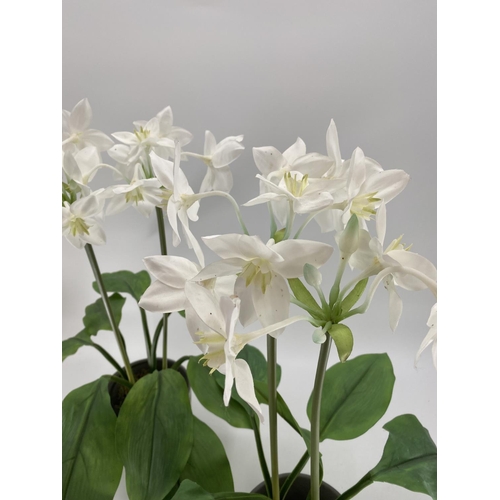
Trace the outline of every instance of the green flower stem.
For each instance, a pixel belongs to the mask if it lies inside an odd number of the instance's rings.
[[[272,479],[271,498],[274,500],[280,500],[279,472],[278,449],[277,396],[277,383],[276,378],[277,356],[277,340],[268,334],[267,339],[268,392],[269,408],[270,447],[271,453],[271,469]]]
[[[83,345],[89,346],[94,348],[103,355],[103,356],[120,374],[124,379],[128,379],[126,373],[123,369],[111,354],[101,346],[97,344],[90,340],[78,339]]]
[[[161,251],[161,255],[167,255],[167,246],[166,239],[164,218],[162,209],[156,206],[156,211]],[[167,359],[168,330],[168,312],[163,315],[163,332],[162,355],[162,368],[166,369],[168,364]]]
[[[156,355],[159,338],[162,332],[164,320],[164,317],[162,317],[159,322],[155,330],[155,331],[152,342],[151,353],[151,365],[153,370],[157,369],[156,368]]]
[[[143,329],[145,343],[146,347],[147,358],[150,362],[151,358],[151,340],[149,330],[146,313],[144,309],[140,307],[139,306],[141,316],[141,320]],[[153,368],[152,365],[151,368]]]
[[[254,413],[250,418],[251,423],[254,434],[258,456],[261,469],[268,496],[269,496],[272,490],[272,482],[264,452],[260,431],[260,423]]]
[[[312,398],[311,427],[311,500],[320,500],[320,453],[319,449],[320,437],[320,414],[322,393],[326,369],[330,351],[332,339],[330,335],[327,335],[327,339],[321,346],[318,362]]]
[[[109,300],[94,252],[93,248],[90,244],[86,244],[85,249],[99,289],[103,302],[106,311],[122,357],[124,364],[126,373],[129,381],[134,385],[135,381],[134,376],[121,334],[120,333],[113,314]]]
[[[190,358],[193,356],[187,355],[180,358],[173,364],[171,368],[175,370],[178,370],[184,362],[190,360]]]
[[[281,496],[281,500],[284,500],[289,490],[295,481],[297,477],[302,471],[309,459],[309,453],[310,452],[306,451],[301,458],[296,466],[293,470],[288,476],[281,488],[280,492]]]
[[[347,259],[344,257],[342,257],[338,268],[334,284],[331,289],[329,297],[329,301],[331,306],[332,306],[336,303],[339,296],[340,290],[340,283],[346,267],[347,263]]]
[[[284,239],[285,240],[289,238],[291,233],[295,217],[295,213],[293,207],[293,201],[289,201],[289,207],[285,232],[283,240]]]

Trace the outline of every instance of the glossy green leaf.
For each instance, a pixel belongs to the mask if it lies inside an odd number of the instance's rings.
[[[98,299],[96,302],[86,307],[83,322],[86,329],[89,335],[96,335],[101,330],[112,330],[102,299]],[[122,309],[126,299],[117,293],[115,293],[109,297],[110,303],[114,318],[115,318],[117,325],[120,323],[122,314]]]
[[[107,292],[113,292],[128,293],[138,302],[151,283],[151,279],[149,273],[144,270],[137,273],[135,273],[128,271],[119,271],[111,273],[103,273],[102,276],[105,288]],[[95,280],[92,285],[92,286],[95,291],[99,293],[99,289]]]
[[[176,483],[185,467],[190,455],[193,442],[193,420],[186,383],[183,378],[177,371],[168,369],[149,374],[138,380],[128,394],[120,410],[116,430],[116,447],[125,467],[127,490],[130,500],[163,500]]]
[[[395,379],[392,364],[387,354],[370,354],[357,357],[344,363],[337,363],[326,371],[320,415],[320,440],[328,439],[343,440],[353,439],[363,434],[371,428],[385,413],[391,400]],[[310,398],[307,410],[310,419],[312,402]]]
[[[437,499],[437,449],[428,432],[414,415],[406,414],[395,418],[383,427],[390,433],[384,449],[383,455],[378,465],[360,480],[357,484],[340,496],[339,500],[347,500],[352,498],[363,489],[375,481],[385,482],[400,486],[412,491],[427,494],[435,500]]]
[[[84,329],[75,336],[65,340],[62,343],[62,362],[68,357],[76,353],[80,347],[85,346],[91,346],[92,344],[91,336],[88,333],[86,329]]]
[[[341,304],[341,312],[342,314],[346,313],[351,310],[351,309],[357,302],[362,295],[367,285],[369,279],[365,278],[357,283],[351,291],[344,299]]]
[[[201,486],[190,480],[186,479],[181,484],[174,496],[173,495],[172,500],[214,500],[213,495],[204,490]]]
[[[231,469],[223,446],[217,434],[207,425],[194,416],[193,439],[193,444],[190,456],[186,465],[180,477],[181,481],[187,479],[195,482],[207,491],[213,493],[224,491],[226,492],[234,491],[234,487]]]
[[[303,304],[307,306],[319,316],[322,317],[324,314],[321,308],[317,303],[312,295],[299,278],[293,278],[288,280],[290,287],[296,299],[303,303]]]
[[[65,397],[62,406],[63,427],[62,442],[62,496],[63,500],[112,500],[114,496],[119,483],[123,467],[115,448],[115,435],[116,417],[111,407],[107,389],[108,381],[105,377],[74,390]]]
[[[353,346],[354,341],[352,332],[348,326],[341,324],[334,324],[328,331],[334,342],[337,349],[338,354],[340,362],[345,362],[348,358],[352,352]]]
[[[252,427],[250,416],[246,409],[239,403],[235,399],[231,399],[227,408],[224,404],[223,399],[223,390],[216,379],[216,373],[210,375],[210,369],[206,367],[200,362],[201,356],[190,358],[187,369],[189,382],[192,389],[200,403],[209,411],[226,421],[234,427],[251,429]]]

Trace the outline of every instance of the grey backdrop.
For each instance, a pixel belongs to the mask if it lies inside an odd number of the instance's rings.
[[[235,181],[233,195],[241,204],[258,193],[251,147],[271,144],[282,151],[302,136],[310,151],[325,152],[325,133],[331,117],[336,120],[344,159],[358,146],[388,169],[403,168],[412,178],[404,193],[388,206],[388,240],[405,233],[404,242],[414,243],[413,250],[436,262],[436,4],[429,0],[253,1],[66,0],[63,5],[63,107],[70,110],[78,100],[88,96],[94,111],[93,126],[108,133],[131,129],[133,120],[150,118],[168,104],[174,109],[174,123],[190,130],[195,137],[188,150],[201,152],[206,128],[219,138],[244,133],[246,150],[232,167]],[[341,491],[349,487],[378,462],[387,435],[381,426],[396,415],[413,412],[436,438],[436,374],[427,351],[416,369],[413,364],[414,355],[427,330],[426,321],[434,299],[429,292],[401,293],[405,306],[397,333],[389,330],[387,295],[381,288],[369,313],[350,322],[356,341],[353,356],[369,352],[387,352],[392,359],[397,379],[392,403],[387,413],[375,427],[356,441],[323,443],[325,480]],[[108,245],[95,249],[103,271],[143,269],[142,257],[159,253],[155,219],[146,220],[132,209],[106,221]],[[285,332],[279,346],[279,360],[284,372],[280,390],[302,426],[308,425],[304,407],[312,387],[318,347],[310,341],[311,330],[295,324]],[[93,278],[84,253],[63,242],[63,337],[73,336],[80,330],[84,307],[98,298],[89,285]],[[235,429],[205,411],[193,397],[193,410],[214,428],[226,447],[238,490],[248,490],[261,480],[251,431]],[[106,361],[86,347],[63,364],[63,394],[110,371]],[[239,231],[233,212],[223,199],[204,200],[200,220],[193,228],[196,236]],[[139,316],[133,303],[126,304],[122,324],[132,359],[143,358]],[[294,432],[280,423],[280,459],[282,471],[290,471],[304,450]],[[187,353],[197,354],[180,317],[172,317],[170,351],[172,358]],[[414,499],[426,497],[383,483],[369,486],[358,499]],[[249,229],[264,238],[269,234],[265,208],[242,208]],[[204,174],[204,166],[192,160],[183,167],[196,190]],[[332,235],[321,235],[313,223],[303,235],[329,242]],[[111,332],[102,332],[98,339],[117,356]],[[324,269],[325,281],[331,283],[337,261],[335,255]],[[195,258],[183,244],[174,250],[169,239],[171,252]],[[112,177],[105,173],[99,175],[95,186],[110,184]],[[123,479],[115,499],[127,499]],[[207,249],[207,262],[216,259]]]

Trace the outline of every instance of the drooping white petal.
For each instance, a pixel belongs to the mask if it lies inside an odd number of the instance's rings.
[[[101,205],[95,195],[91,195],[80,199],[71,205],[71,211],[75,216],[83,218],[90,217],[97,214],[101,210]]]
[[[386,233],[386,204],[383,200],[377,212],[376,222],[376,226],[377,238],[383,247],[384,242]]]
[[[187,241],[188,247],[193,249],[201,267],[204,267],[205,264],[204,255],[200,245],[198,241],[194,235],[191,231],[189,227],[189,220],[186,211],[182,208],[177,214],[181,223]]]
[[[185,294],[191,305],[195,310],[202,321],[210,328],[226,338],[225,320],[219,304],[214,294],[199,284],[194,282],[187,282],[185,288]]]
[[[158,156],[156,153],[152,152],[150,155],[152,167],[156,176],[163,186],[169,190],[173,191],[174,186],[173,173],[173,169],[174,167],[173,162],[164,159]]]
[[[273,264],[273,269],[287,279],[294,278],[302,276],[304,266],[307,262],[317,268],[323,265],[331,256],[333,251],[333,247],[324,243],[313,241],[295,239],[282,241],[272,246],[272,249],[283,257],[283,262]]]
[[[267,286],[264,294],[260,285],[253,282],[248,286],[252,288],[252,296],[255,309],[259,320],[263,326],[269,326],[289,318],[290,293],[286,280],[280,275],[276,273],[272,273],[272,277],[271,281]],[[274,337],[278,337],[284,329],[280,329],[270,334]]]
[[[167,255],[159,255],[144,258],[144,263],[149,272],[159,280],[168,285],[175,288],[184,288],[186,282],[192,279],[199,272],[200,268],[194,263],[184,257]]]
[[[102,227],[98,223],[94,222],[95,223],[91,224],[88,230],[88,234],[84,234],[80,236],[82,240],[93,245],[104,245],[106,242],[106,236],[104,231]]]
[[[437,277],[437,271],[434,265],[426,258],[418,254],[403,250],[394,250],[387,253],[387,256],[392,258],[404,267],[408,267],[416,270],[426,275],[433,280],[436,281]],[[395,281],[396,285],[406,289],[415,291],[427,288],[428,287],[417,278],[408,274],[400,273],[394,273]]]
[[[254,386],[252,375],[249,365],[243,359],[236,359],[233,366],[233,373],[238,394],[257,414],[261,422],[263,422],[264,418],[260,405],[255,395]]]
[[[130,150],[129,146],[122,144],[118,144],[111,147],[107,152],[109,156],[120,164],[124,164],[128,163],[129,156]]]
[[[215,168],[223,167],[228,165],[238,158],[241,154],[244,149],[244,146],[234,139],[233,141],[228,142],[221,146],[217,146],[213,154],[212,159],[212,163]]]
[[[257,320],[257,314],[254,306],[252,294],[252,288],[247,286],[245,277],[240,275],[236,280],[234,287],[234,292],[239,298],[241,302],[240,309],[240,314],[239,318],[242,325],[247,326]]]
[[[86,130],[89,126],[92,118],[92,110],[89,103],[87,97],[78,102],[75,106],[71,112],[69,119],[69,123],[71,128],[73,132],[78,132]]]
[[[165,313],[184,310],[187,302],[184,289],[169,286],[158,280],[153,282],[143,294],[139,302],[139,306],[148,311],[152,312]]]
[[[365,230],[360,230],[359,237],[359,244],[358,248],[350,258],[349,261],[350,267],[361,270],[366,269],[375,264],[375,258],[379,255],[372,248],[370,245],[372,239],[370,234]]]
[[[167,218],[172,229],[173,237],[173,244],[176,248],[181,242],[180,236],[178,230],[177,213],[177,209],[176,205],[175,200],[170,199],[167,205]]]
[[[193,307],[189,303],[186,299],[185,316],[187,329],[190,334],[193,341],[203,353],[206,353],[208,349],[207,345],[199,342],[200,338],[198,333],[206,329],[206,325],[200,318]]]
[[[385,286],[388,291],[389,295],[389,317],[390,327],[392,331],[395,331],[399,322],[402,313],[403,307],[403,303],[396,290],[392,276],[389,275],[386,281]]]
[[[106,215],[110,216],[115,215],[125,210],[128,206],[125,195],[116,195],[111,198],[106,207]]]

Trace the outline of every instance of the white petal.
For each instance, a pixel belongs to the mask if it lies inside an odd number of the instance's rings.
[[[71,128],[73,132],[78,132],[86,130],[89,126],[92,118],[92,110],[89,103],[88,99],[85,98],[76,104],[71,113],[69,119],[69,123]]]
[[[99,202],[95,196],[91,195],[85,197],[78,200],[71,205],[71,210],[74,215],[81,218],[90,217],[97,214],[100,210],[101,206]]]
[[[186,282],[185,292],[186,296],[190,303],[197,313],[202,321],[210,328],[226,338],[226,330],[224,317],[216,298],[215,294],[211,292],[201,285],[193,282]]]
[[[299,136],[295,143],[283,152],[283,156],[289,164],[293,164],[298,158],[306,154],[306,146],[303,140]]]
[[[409,179],[409,175],[402,170],[388,170],[370,176],[363,187],[363,191],[369,193],[375,192],[377,198],[381,198],[387,203],[401,193],[408,183]]]
[[[165,108],[157,114],[157,118],[159,119],[160,129],[161,133],[167,133],[170,129],[173,123],[173,115],[172,110],[170,106],[168,106]]]
[[[185,313],[186,323],[187,329],[190,334],[193,341],[202,352],[206,353],[209,347],[205,344],[199,343],[200,338],[197,333],[206,329],[206,325],[203,323],[193,307],[186,301]]]
[[[239,258],[230,258],[228,259],[224,259],[210,264],[203,268],[193,279],[195,281],[203,281],[209,279],[235,275],[240,272],[247,263],[247,261]]]
[[[216,171],[213,167],[209,166],[208,165],[206,174],[201,184],[199,192],[201,193],[209,192],[215,190]]]
[[[393,280],[393,279],[390,275],[389,278],[386,282],[386,288],[389,293],[389,317],[390,327],[392,331],[395,331],[399,322],[402,312],[403,308],[403,304],[401,299],[397,293]]]
[[[349,168],[348,179],[348,193],[350,198],[351,198],[357,195],[362,185],[365,181],[366,175],[365,163],[364,161],[365,159],[363,151],[359,148],[356,148],[353,153],[351,159]],[[365,191],[366,192],[372,192],[370,191]]]
[[[264,193],[250,200],[242,205],[246,207],[253,206],[260,204],[266,203],[270,201],[274,201],[278,199],[282,199],[286,200],[288,197],[287,195],[270,192]]]
[[[314,212],[325,208],[333,203],[333,199],[330,193],[326,192],[321,192],[321,193],[304,196],[297,198],[294,202],[293,206],[295,213],[303,214],[308,213]]]
[[[262,293],[262,288],[253,282],[249,285],[252,289],[252,294],[254,306],[259,320],[263,326],[269,326],[289,318],[290,293],[286,280],[277,273],[273,273],[271,281],[266,288],[265,293]],[[277,337],[282,333],[283,329],[278,329],[270,335]]]
[[[185,293],[183,289],[171,287],[158,280],[153,282],[143,294],[139,302],[139,306],[148,311],[153,312],[164,313],[184,310],[187,302]]]
[[[335,229],[334,216],[334,212],[339,212],[339,210],[332,210],[334,209],[329,210],[327,209],[317,214],[314,219],[320,227],[322,233],[333,231]]]
[[[106,236],[104,231],[102,227],[97,223],[95,223],[89,226],[89,235],[82,234],[81,239],[93,245],[104,245],[106,242]]]
[[[80,138],[87,144],[92,145],[98,149],[98,151],[106,151],[111,148],[114,144],[111,138],[102,132],[98,130],[94,129],[88,129],[81,134]]]
[[[129,145],[137,145],[139,141],[136,135],[132,133],[127,131],[122,131],[124,132],[118,132],[111,134],[113,137],[124,144]]]
[[[178,231],[177,214],[177,208],[174,200],[170,199],[167,205],[167,218],[172,229],[173,237],[173,244],[176,248],[181,242],[180,236]]]
[[[283,261],[283,258],[263,243],[258,236],[252,236],[237,234],[227,234],[223,235],[216,235],[202,238],[204,242],[209,248],[223,259],[234,258],[240,258],[246,260],[251,260],[258,257],[273,263]]]
[[[309,263],[317,268],[323,265],[329,259],[333,252],[333,247],[324,243],[313,241],[294,239],[282,241],[270,247],[283,257],[284,261],[280,263],[273,264],[273,268],[278,273],[287,279],[292,278],[296,278],[303,275],[304,264]]]
[[[287,161],[283,156],[276,148],[271,146],[265,147],[253,148],[253,155],[255,163],[260,172],[265,176],[268,176],[272,172],[277,171],[283,168],[287,165]]]
[[[119,213],[125,210],[128,206],[125,195],[115,195],[108,203],[106,207],[106,215],[111,216]]]
[[[386,230],[386,206],[385,201],[383,201],[378,209],[376,219],[376,224],[377,238],[380,242],[382,246],[385,240]]]
[[[341,157],[339,145],[338,134],[336,126],[332,118],[326,136],[326,144],[328,155],[331,159],[332,157],[335,161],[335,166],[338,167],[340,166],[342,162]]]
[[[172,126],[168,134],[168,137],[173,140],[178,142],[181,147],[183,147],[190,143],[193,137],[193,135],[187,130],[176,126]]]
[[[433,280],[437,280],[437,271],[434,265],[426,258],[418,254],[403,250],[395,250],[387,253],[387,255],[397,261],[400,265],[414,269],[423,273]],[[396,285],[406,289],[415,291],[427,288],[418,278],[402,273],[394,273]]]
[[[252,288],[246,286],[246,282],[245,277],[239,276],[236,280],[234,287],[234,293],[239,297],[241,301],[239,318],[242,325],[247,326],[257,320],[257,314],[253,303],[252,292]]]
[[[118,144],[110,148],[107,152],[109,156],[120,164],[124,164],[128,163],[128,161],[130,150],[129,146],[122,144]]]
[[[323,175],[329,170],[332,165],[333,161],[332,159],[326,156],[322,155],[318,153],[309,153],[297,159],[293,164],[293,170],[299,171],[300,173],[309,175],[310,178],[319,177]]]
[[[216,145],[216,141],[215,137],[211,131],[207,130],[205,132],[204,154],[204,156],[212,156],[215,150]]]
[[[212,163],[215,168],[223,167],[228,165],[238,158],[241,154],[244,149],[245,149],[243,145],[236,141],[231,141],[226,143],[221,147],[220,145],[216,147],[215,151],[212,157]]]
[[[215,178],[213,184],[213,190],[222,191],[228,193],[230,192],[233,186],[233,178],[232,173],[229,167],[222,167],[215,170]]]
[[[72,153],[66,152],[63,157],[63,169],[68,178],[69,179],[73,179],[79,182],[82,180],[82,175],[79,167]]]
[[[174,166],[173,162],[164,159],[160,157],[155,153],[151,152],[150,156],[153,169],[156,176],[163,186],[169,190],[173,191],[174,184],[173,177],[173,170]]]
[[[370,234],[365,230],[360,230],[359,239],[359,245],[356,251],[349,260],[349,264],[356,269],[363,270],[373,265],[378,254],[371,249],[370,243],[372,239]]]
[[[235,380],[236,389],[239,395],[257,414],[261,422],[263,422],[264,418],[258,401],[255,395],[254,386],[252,375],[249,365],[243,359],[236,359],[233,366],[233,372]]]
[[[199,266],[184,257],[165,255],[159,255],[144,258],[144,263],[149,272],[159,280],[165,284],[175,288],[184,288],[186,281],[191,280],[199,271]]]

